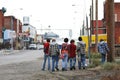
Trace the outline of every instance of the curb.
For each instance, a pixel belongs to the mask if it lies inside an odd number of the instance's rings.
[[[0,50],[0,54],[7,55],[12,54],[20,51],[18,50]]]

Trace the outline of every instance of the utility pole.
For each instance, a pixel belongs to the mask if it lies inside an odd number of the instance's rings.
[[[13,35],[14,23],[14,18],[15,17],[11,16],[11,50],[13,50],[13,41],[14,43],[13,39]]]
[[[95,39],[96,37],[95,42],[96,48],[95,52],[98,52],[97,46],[98,44],[98,0],[96,0],[96,30]]]
[[[19,20],[17,18],[17,28],[16,41],[16,47],[17,51],[19,48],[18,43],[19,45],[19,40],[18,42],[19,38]]]
[[[107,61],[109,62],[113,62],[115,57],[115,44],[114,46],[115,43],[114,38],[115,40],[114,33],[114,26],[115,28],[114,21],[114,0],[106,0],[106,3],[107,7],[106,5],[108,12],[107,10],[106,17],[107,18],[106,21],[107,25],[106,23],[107,29],[107,40],[110,52],[109,50],[109,53],[107,57]]]
[[[93,17],[94,19],[93,15],[94,11],[92,10],[94,10],[93,5],[93,0],[92,1],[92,5],[90,9],[90,50],[91,50],[92,44],[91,46],[92,42],[92,36],[94,28],[93,25],[93,19],[94,21]],[[90,52],[91,52],[91,51],[90,51]]]
[[[91,63],[90,50],[90,37],[89,33],[90,29],[88,27],[88,18],[86,14],[86,25],[87,29],[88,41],[88,51],[89,63]],[[90,15],[91,15],[91,14],[90,13]]]
[[[92,31],[92,20],[93,22],[92,17],[92,6],[90,6],[90,30],[89,28],[90,34],[88,36],[88,43],[89,41],[88,45],[88,49],[89,59],[89,63],[91,63],[91,58],[90,57],[91,53],[90,55],[91,51],[91,41],[92,37],[91,39]]]
[[[92,4],[91,13],[91,21],[92,19],[91,24],[91,34],[92,36],[94,30],[93,23],[94,18],[93,14],[94,16],[94,11],[93,0],[92,0]]]

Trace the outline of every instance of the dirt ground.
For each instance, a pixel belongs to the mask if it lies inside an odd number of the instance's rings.
[[[108,71],[100,70],[96,68],[92,69],[88,68],[84,70],[79,70],[76,66],[76,70],[70,71],[71,70],[65,71],[64,72],[60,70],[61,71],[57,71],[53,72],[47,70],[43,71],[41,69],[42,63],[41,65],[41,60],[39,59],[36,60],[27,62],[18,63],[3,65],[0,66],[0,80],[120,80],[120,70]]]

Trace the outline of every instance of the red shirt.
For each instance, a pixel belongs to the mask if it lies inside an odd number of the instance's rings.
[[[49,42],[45,42],[47,43],[44,43],[44,50],[45,54],[48,54],[49,50],[49,44],[50,46]]]
[[[76,45],[73,43],[72,42],[69,46],[69,57],[72,58],[76,57]]]

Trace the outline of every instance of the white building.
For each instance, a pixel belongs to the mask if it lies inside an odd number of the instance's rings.
[[[36,28],[29,24],[29,18],[27,17],[22,18],[25,20],[23,20],[24,22],[23,21],[22,31],[23,35],[27,35],[25,36],[31,39],[28,39],[34,41],[36,37],[37,33],[37,32]]]

